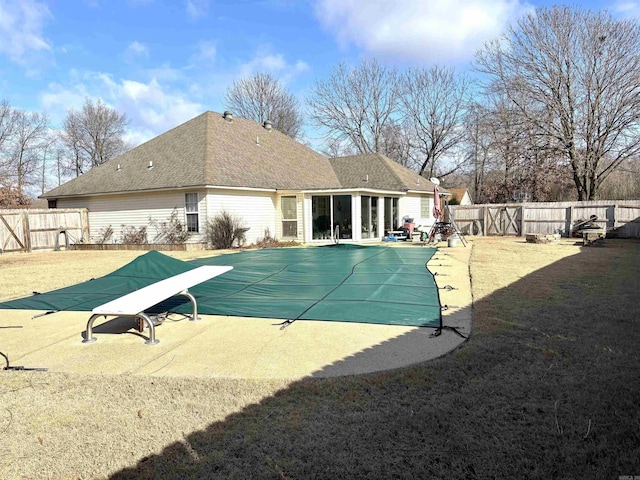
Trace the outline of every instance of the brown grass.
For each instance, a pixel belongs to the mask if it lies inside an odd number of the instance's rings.
[[[609,478],[640,474],[640,358],[636,333],[640,316],[640,244],[636,241],[607,241],[606,247],[583,249],[566,240],[558,245],[529,245],[518,239],[474,239],[471,270],[474,299],[474,333],[467,345],[442,359],[405,369],[350,378],[298,381],[198,380],[134,377],[82,376],[29,372],[0,372],[0,478],[374,478]],[[112,271],[137,253],[58,252],[0,257],[3,295],[6,287],[23,294],[42,286],[29,276],[38,274],[54,288]],[[198,252],[182,252],[191,258]]]
[[[16,253],[0,255],[0,267],[2,274],[0,278],[0,301],[4,301],[14,298],[29,295],[34,291],[44,292],[60,288],[103,276],[113,271],[147,252],[143,251],[41,251],[29,253]],[[201,250],[203,251],[163,252],[163,253],[182,260],[188,260],[229,252],[221,251]]]

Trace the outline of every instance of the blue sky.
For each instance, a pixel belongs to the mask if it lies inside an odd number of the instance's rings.
[[[326,79],[332,69],[341,59],[354,64],[365,58],[377,58],[386,64],[403,68],[410,66],[429,66],[435,63],[467,68],[474,52],[488,39],[497,37],[509,23],[535,6],[550,5],[555,2],[513,0],[80,0],[0,0],[0,99],[7,99],[12,107],[49,113],[54,127],[59,127],[68,108],[81,108],[85,97],[98,98],[130,117],[130,140],[136,144],[153,137],[207,110],[222,112],[225,108],[224,93],[233,81],[260,71],[269,71],[302,100],[316,79]],[[592,0],[578,4],[586,8],[607,8],[616,16],[640,16],[640,2]]]

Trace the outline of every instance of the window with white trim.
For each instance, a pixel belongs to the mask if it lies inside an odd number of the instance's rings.
[[[426,219],[431,218],[431,206],[432,204],[429,197],[424,196],[420,198],[421,202],[421,210],[420,214],[422,219]]]
[[[199,233],[199,206],[198,193],[185,193],[185,209],[187,230],[188,232]]]
[[[295,196],[283,196],[281,199],[282,225],[282,236],[284,237],[297,238],[297,204]]]

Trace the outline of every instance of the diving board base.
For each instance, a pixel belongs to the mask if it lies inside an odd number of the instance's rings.
[[[190,320],[195,321],[199,320],[196,298],[187,289],[231,270],[232,266],[202,266],[157,282],[123,296],[119,298],[94,308],[87,324],[86,333],[83,343],[92,343],[96,340],[93,336],[93,324],[99,316],[126,316],[135,317],[148,326],[149,336],[145,343],[149,345],[153,345],[159,342],[155,337],[155,324],[145,311],[158,304],[172,297],[179,295],[186,296],[191,302],[194,309]]]

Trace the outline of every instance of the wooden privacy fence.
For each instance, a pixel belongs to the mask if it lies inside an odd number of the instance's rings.
[[[28,210],[16,209],[14,210],[0,210],[0,252],[29,251],[39,249],[59,249],[62,245],[67,247],[71,244],[89,240],[89,228],[88,211],[84,209],[46,209]]]
[[[488,235],[508,235],[523,236],[529,233],[538,234],[551,234],[559,232],[566,236],[570,234],[573,224],[580,220],[587,220],[593,215],[597,216],[597,224],[607,229],[608,234],[626,238],[632,237],[640,238],[640,201],[607,201],[519,203],[509,204],[490,204],[459,206],[450,206],[451,213],[463,234]]]

